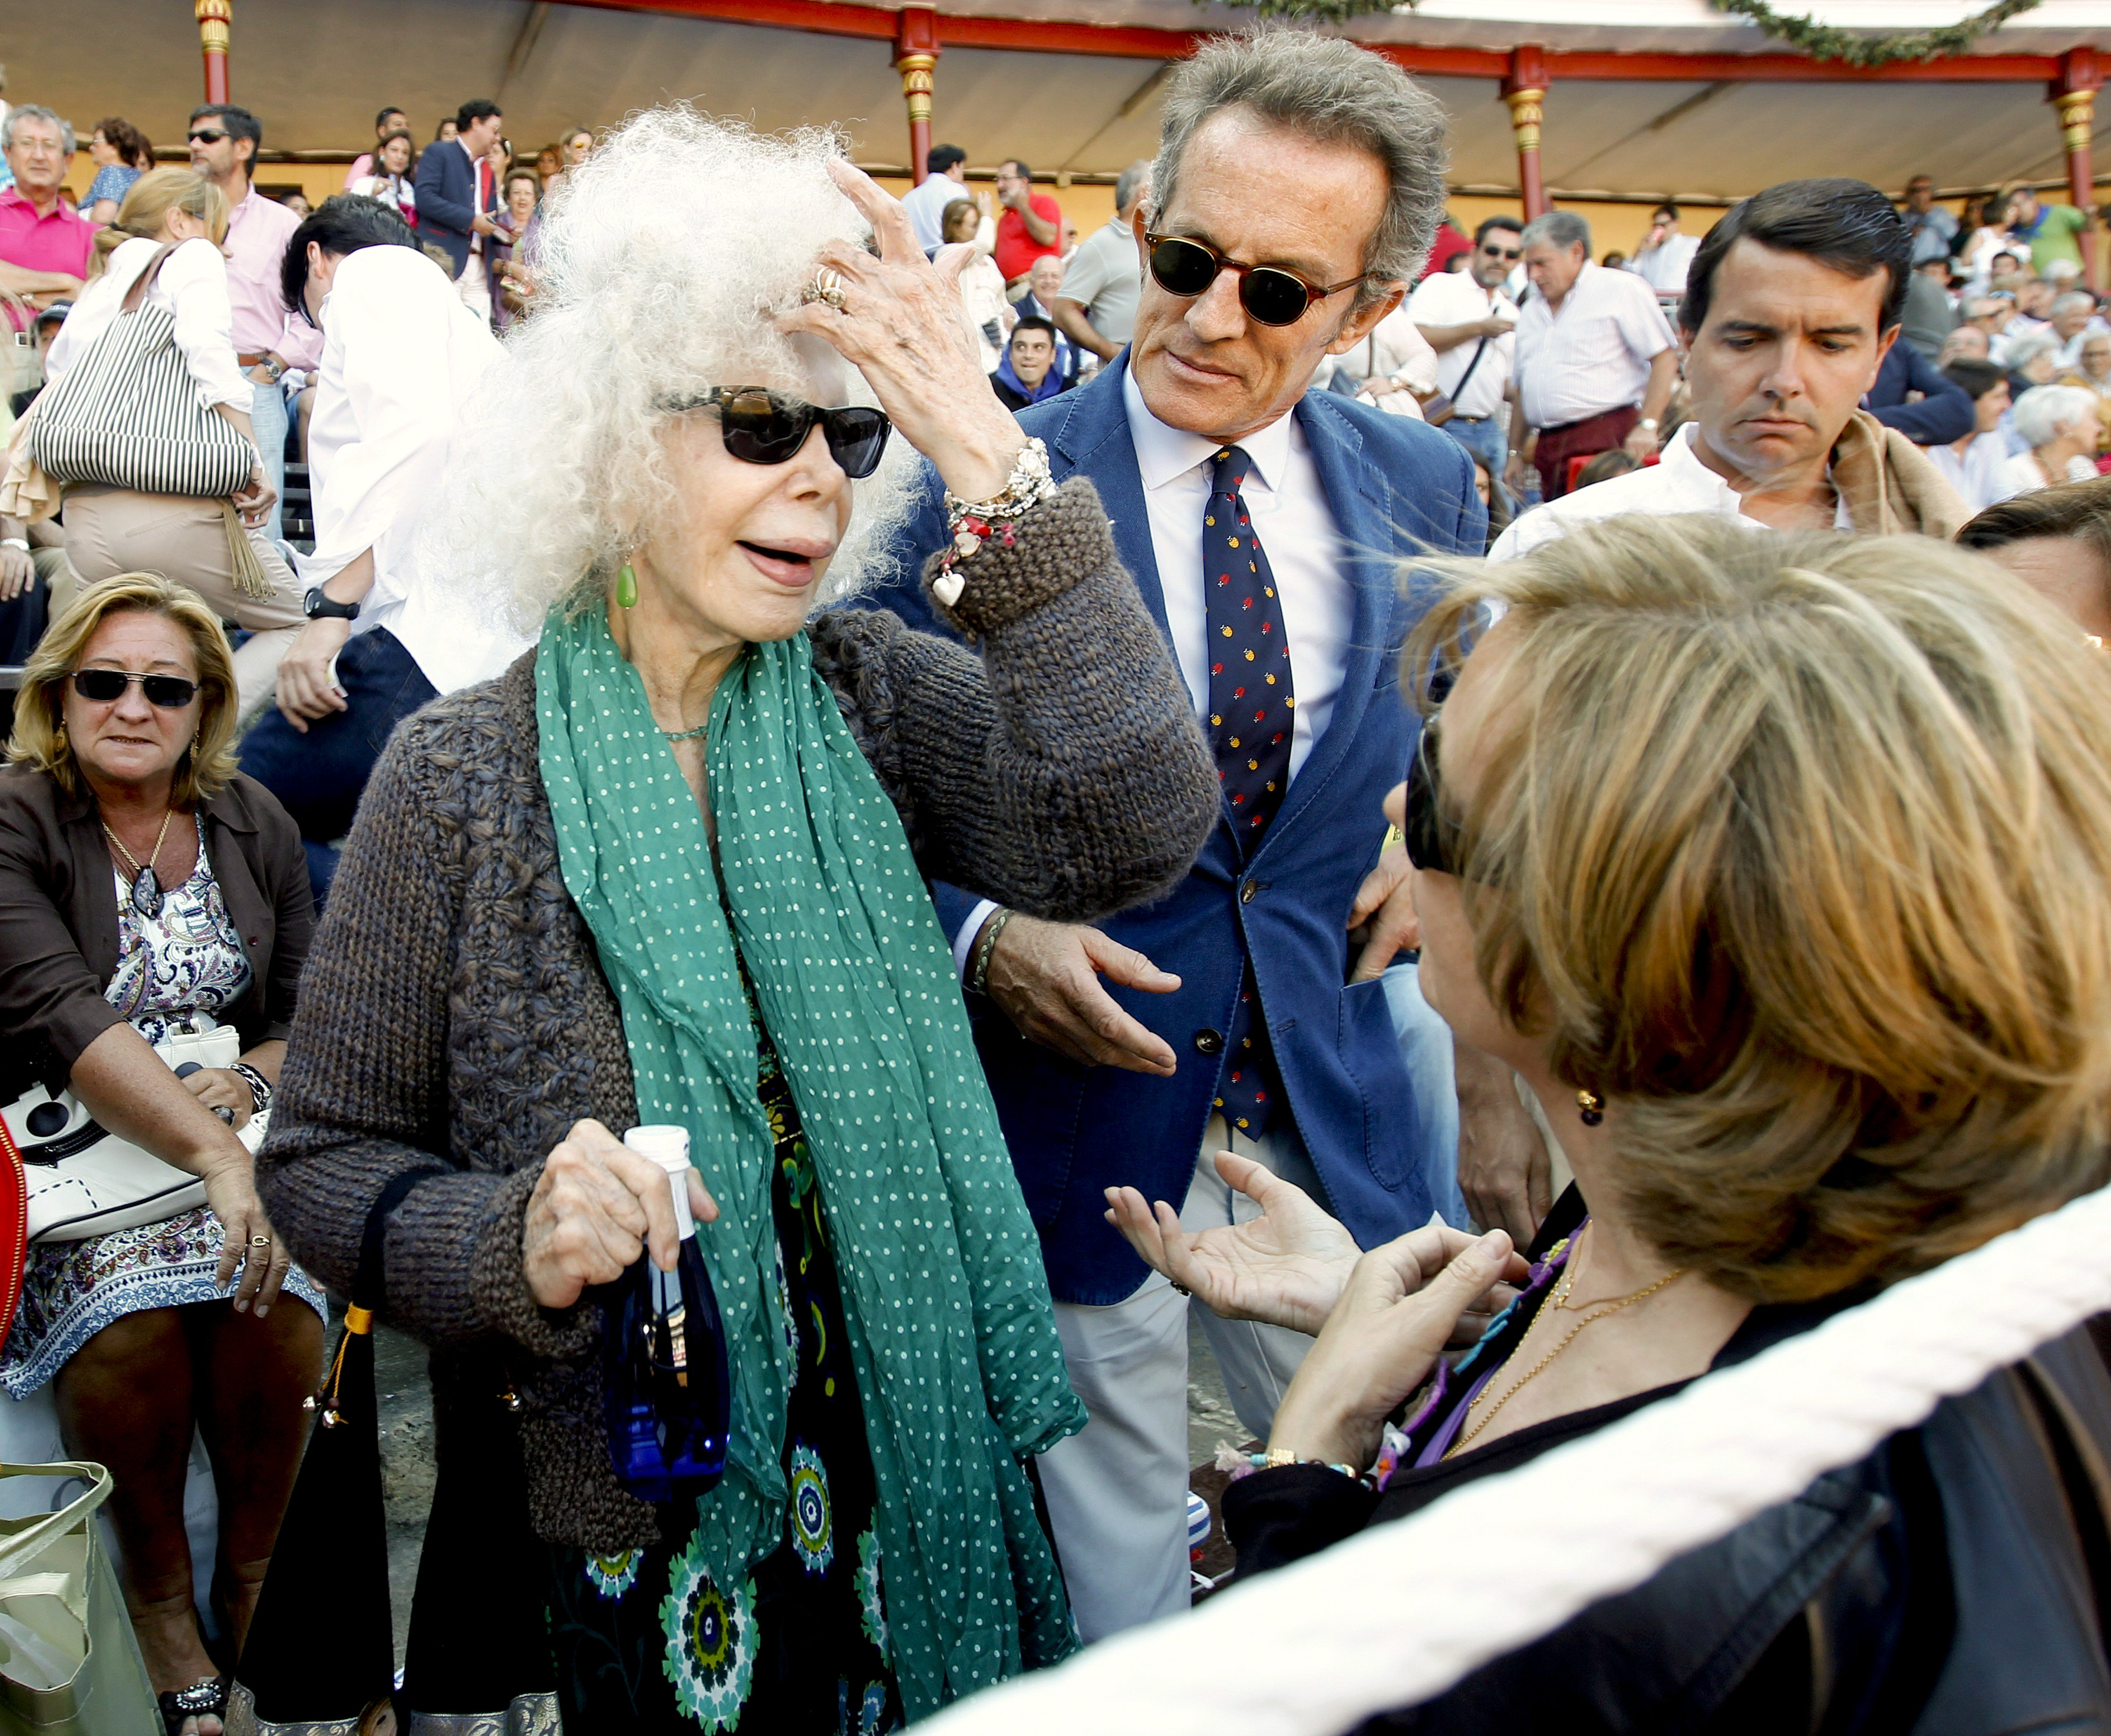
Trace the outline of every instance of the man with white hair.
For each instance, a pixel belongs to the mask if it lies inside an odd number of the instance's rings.
[[[2069,369],[2079,364],[2081,342],[2086,334],[2111,330],[2111,327],[2098,315],[2095,297],[2087,292],[2070,290],[2056,297],[2051,306],[2050,324],[2061,347],[2060,365]]]

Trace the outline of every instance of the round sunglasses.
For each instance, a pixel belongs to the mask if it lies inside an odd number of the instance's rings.
[[[1169,293],[1187,299],[1202,295],[1221,272],[1230,271],[1239,276],[1238,299],[1247,314],[1261,324],[1278,327],[1294,324],[1314,303],[1366,282],[1368,273],[1328,287],[1315,285],[1282,267],[1244,265],[1228,260],[1205,243],[1191,238],[1146,233],[1148,265],[1154,279]]]
[[[701,393],[661,399],[659,407],[677,414],[710,407],[718,410],[725,451],[737,460],[760,465],[788,463],[801,450],[815,425],[820,425],[829,455],[849,478],[867,478],[877,469],[891,432],[891,421],[883,411],[862,406],[827,409],[759,387],[717,388]]]
[[[200,684],[182,678],[104,669],[90,669],[75,671],[70,678],[75,691],[84,701],[102,704],[119,700],[130,683],[138,682],[147,701],[158,708],[174,710],[186,708],[196,696]]]

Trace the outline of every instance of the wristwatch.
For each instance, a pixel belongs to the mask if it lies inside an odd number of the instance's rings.
[[[356,602],[339,602],[328,597],[320,585],[306,591],[304,603],[304,613],[310,620],[325,618],[356,621],[360,613],[360,605]]]
[[[269,383],[276,384],[287,371],[286,365],[275,356],[267,354],[257,364],[267,373]]]
[[[1659,425],[1658,419],[1653,418],[1641,418],[1637,425],[1643,431],[1654,433],[1658,428]]]

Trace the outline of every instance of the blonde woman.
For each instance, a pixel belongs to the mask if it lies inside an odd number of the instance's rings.
[[[298,833],[270,794],[234,768],[234,670],[218,619],[189,588],[143,572],[89,585],[55,620],[25,670],[0,787],[0,1102],[37,1086],[70,1091],[103,1127],[204,1180],[207,1204],[143,1226],[31,1249],[19,1310],[0,1356],[0,1385],[18,1402],[52,1383],[68,1454],[111,1466],[126,1601],[171,1736],[216,1736],[226,1696],[197,1630],[183,1501],[193,1429],[202,1432],[213,1465],[221,1516],[216,1593],[239,1646],[261,1584],[303,1438],[302,1402],[320,1369],[323,1296],[290,1262],[258,1199],[250,1154],[236,1135],[275,1089],[314,918]],[[150,1047],[176,1027],[210,1028],[217,1022],[239,1031],[241,1062],[178,1077]]]
[[[1756,535],[1718,519],[1609,519],[1514,563],[1468,571],[1418,630],[1402,668],[1457,671],[1408,782],[1387,799],[1413,859],[1423,994],[1458,1036],[1514,1067],[1557,1128],[1576,1174],[1524,1261],[1505,1237],[1427,1229],[1363,1254],[1305,1195],[1228,1156],[1219,1167],[1267,1208],[1257,1222],[1191,1239],[1133,1192],[1110,1202],[1139,1251],[1220,1311],[1301,1327],[1318,1338],[1275,1416],[1266,1466],[1232,1484],[1224,1510],[1242,1575],[1264,1571],[1592,1432],[2106,1181],[2111,1072],[2111,677],[2072,628],[1980,558],[1927,540]],[[1419,1734],[1511,1729],[1886,1732],[2105,1728],[2111,1707],[2085,1548],[2099,1498],[2063,1477],[2045,1442],[2066,1435],[2085,1463],[2111,1448],[2104,1367],[2079,1335],[1938,1409],[1927,1422],[1414,1711]],[[1455,1367],[1438,1358],[1463,1310],[1505,1278],[1523,1293]],[[1455,656],[1487,598],[1506,607],[1461,663]]]
[[[229,502],[83,483],[68,487],[64,514],[68,561],[83,583],[134,570],[159,571],[193,587],[221,619],[235,620],[253,634],[234,655],[243,716],[259,709],[270,696],[277,664],[303,619],[294,576],[262,531],[275,496],[260,456],[252,466],[248,485]],[[147,292],[147,303],[171,310],[175,338],[199,398],[248,438],[254,390],[236,360],[225,261],[220,250],[229,219],[226,199],[212,181],[189,170],[167,167],[140,176],[124,200],[116,224],[98,233],[89,283],[48,352],[47,382],[61,380],[116,321],[128,292],[166,247],[171,250]],[[245,539],[270,591],[258,596],[237,583],[234,537]]]

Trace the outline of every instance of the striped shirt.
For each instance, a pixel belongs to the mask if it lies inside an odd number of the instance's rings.
[[[1516,365],[1526,423],[1533,428],[1563,427],[1641,401],[1653,357],[1674,344],[1673,333],[1650,287],[1637,276],[1585,261],[1557,312],[1550,312],[1544,294],[1532,293],[1521,310],[1516,335]]]

